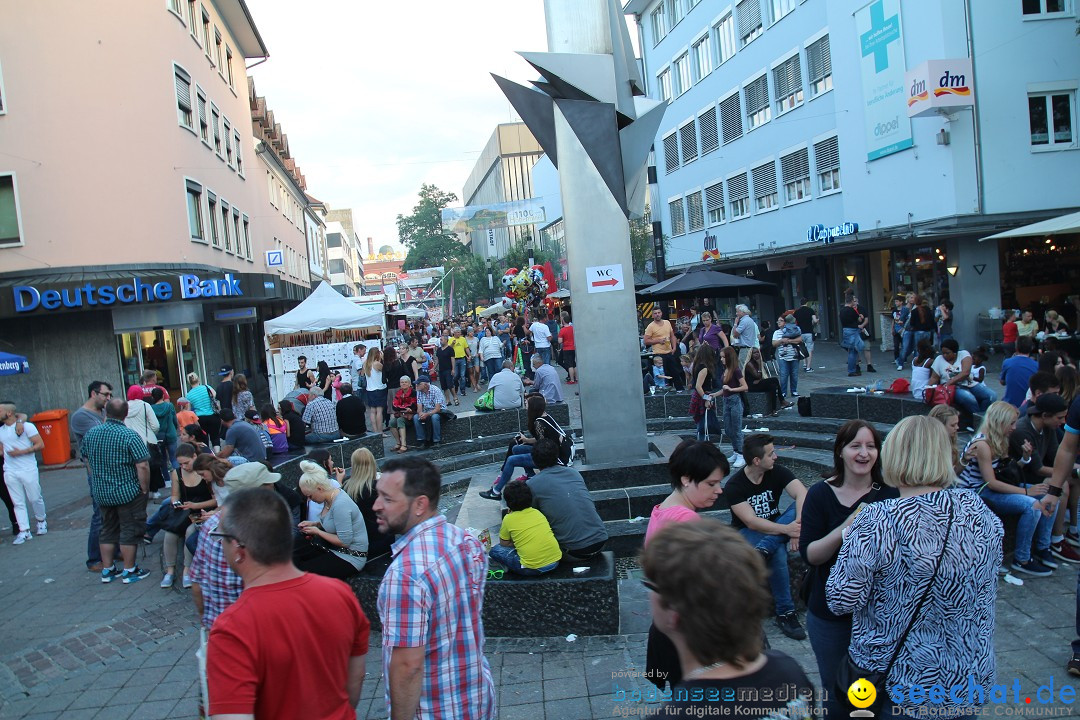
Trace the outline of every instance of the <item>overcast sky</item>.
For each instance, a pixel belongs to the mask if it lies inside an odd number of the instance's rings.
[[[264,96],[289,139],[290,150],[307,180],[308,192],[336,208],[352,207],[361,244],[370,235],[376,245],[397,244],[395,216],[412,211],[421,183],[432,183],[459,196],[480,151],[498,123],[518,120],[488,73],[493,72],[524,83],[537,74],[516,54],[517,50],[546,51],[542,0],[467,0],[455,3],[431,0],[389,3],[360,0],[246,0],[269,52],[269,60],[251,70],[257,93]]]

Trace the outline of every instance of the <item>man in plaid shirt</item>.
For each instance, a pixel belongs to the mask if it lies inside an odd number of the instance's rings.
[[[305,436],[305,443],[310,444],[329,443],[341,437],[337,419],[336,408],[333,402],[320,394],[312,393],[304,410],[302,420],[310,427],[309,431]]]
[[[483,654],[484,635],[481,617],[488,558],[479,540],[448,522],[438,509],[441,481],[439,471],[432,463],[414,457],[388,460],[378,481],[374,508],[380,532],[400,535],[392,547],[394,558],[379,589],[378,610],[382,621],[383,665],[386,681],[386,699],[391,719],[483,720],[496,717],[495,688],[489,665]]]
[[[425,448],[441,442],[441,418],[439,413],[446,403],[445,396],[442,391],[436,386],[431,385],[429,375],[420,375],[417,379],[417,412],[413,418],[414,426],[417,438]],[[428,440],[425,431],[425,422],[431,425],[432,440]]]

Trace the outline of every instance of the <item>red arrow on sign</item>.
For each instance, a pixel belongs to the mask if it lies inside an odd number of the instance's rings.
[[[613,278],[608,280],[598,281],[594,281],[590,284],[594,287],[607,286],[613,286],[618,284],[618,280]]]

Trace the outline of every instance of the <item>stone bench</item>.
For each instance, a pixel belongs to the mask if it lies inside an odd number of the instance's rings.
[[[847,392],[847,387],[832,387],[813,390],[810,395],[812,415],[816,417],[859,419],[883,423],[895,424],[905,417],[915,415],[926,415],[931,407],[916,399],[909,393],[900,394],[884,393],[880,394]]]
[[[459,407],[450,409],[455,415],[454,419],[443,418],[441,426],[441,443],[449,443],[519,432],[528,433],[527,418],[527,410],[523,408],[489,411],[478,411],[472,408],[462,409]],[[547,412],[565,431],[569,426],[569,406],[563,402],[547,406]],[[414,424],[407,423],[407,434],[410,444],[417,443]]]
[[[335,466],[348,468],[351,464],[351,455],[357,448],[366,447],[371,451],[377,461],[383,459],[385,454],[384,439],[381,434],[369,433],[361,437],[348,439],[338,442],[309,446],[308,450],[321,449],[329,450]],[[271,455],[268,459],[274,464],[274,471],[282,475],[282,479],[295,489],[301,473],[299,462],[305,459],[305,455],[285,457]]]
[[[490,579],[485,583],[483,618],[485,635],[489,637],[541,637],[564,636],[571,633],[579,635],[619,635],[619,611],[618,588],[614,557],[611,552],[604,552],[590,561],[563,562],[555,571],[536,577],[519,577],[506,572],[501,580]],[[377,608],[378,590],[388,563],[377,561],[348,581],[375,630],[382,630]],[[573,573],[574,567],[589,567],[584,573]]]
[[[690,391],[682,392],[668,392],[645,396],[646,420],[670,418],[689,417]],[[770,415],[777,410],[775,396],[769,393],[759,392],[749,392],[744,394],[750,414]]]

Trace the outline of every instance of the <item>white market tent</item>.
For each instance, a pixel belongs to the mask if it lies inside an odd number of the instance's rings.
[[[323,281],[310,296],[293,309],[279,317],[264,322],[264,331],[267,336],[283,335],[297,333],[375,327],[382,328],[384,320],[383,312],[367,313],[339,293],[327,282]]]
[[[1074,213],[1020,227],[983,238],[980,240],[1000,239],[1014,237],[1021,237],[1044,236],[1060,234],[1067,234],[1080,232],[1080,212]]]

